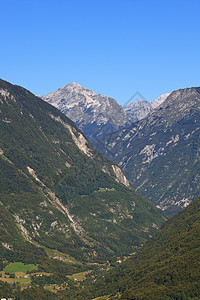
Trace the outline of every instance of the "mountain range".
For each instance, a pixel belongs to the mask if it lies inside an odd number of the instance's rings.
[[[59,109],[67,91],[71,100],[72,116],[77,112],[77,125],[88,128],[90,120],[94,120],[94,132],[88,132],[90,139],[108,158],[98,152],[80,129],[66,116],[56,108],[40,98],[23,88],[0,79],[0,271],[10,262],[20,262],[37,264],[39,271],[48,272],[42,279],[32,277],[33,287],[22,291],[0,281],[0,296],[15,296],[19,299],[95,299],[171,299],[199,299],[200,294],[199,283],[199,240],[200,198],[193,199],[199,195],[199,172],[200,88],[189,88],[175,91],[156,100],[148,114],[132,124],[121,106],[119,116],[120,124],[115,123],[116,118],[112,117],[112,110],[117,111],[118,107],[115,100],[98,95],[74,83],[58,90],[61,98],[55,97],[52,104],[57,103]],[[64,283],[65,288],[56,294],[42,287],[46,283]],[[88,270],[86,280],[77,283],[66,275]],[[163,210],[170,215],[177,214],[168,220]],[[142,101],[137,101],[138,107],[147,105]],[[133,184],[141,196],[136,193],[131,184]],[[135,105],[129,104],[130,111]],[[144,200],[143,195],[150,201]]]
[[[110,133],[122,128],[126,127],[130,124],[122,107],[114,99],[101,94],[97,95],[92,91],[88,89],[83,87],[77,83],[70,83],[56,91],[42,97],[42,99],[46,101],[57,108],[74,122],[92,142],[100,137],[106,133]]]
[[[41,97],[44,100],[57,108],[74,122],[83,132],[90,141],[93,142],[97,141],[106,134],[111,133],[120,129],[128,127],[132,123],[142,119],[155,108],[161,104],[166,99],[169,94],[164,94],[152,102],[151,103],[145,100],[138,100],[129,103],[122,107],[112,98],[100,94],[96,95],[93,91],[83,87],[79,84],[74,82],[67,85],[55,91]]]
[[[106,136],[101,141],[101,143],[96,143],[97,148],[121,166],[127,177],[133,185],[138,193],[145,197],[170,215],[177,213],[181,209],[189,204],[193,199],[199,195],[200,177],[199,178],[200,162],[199,158],[200,150],[200,141],[199,137],[200,129],[200,88],[187,88],[172,92],[160,106],[155,109],[143,119],[133,124],[127,128]]]
[[[72,83],[42,98],[55,106],[72,119],[84,132],[98,150],[120,165],[123,169],[127,177],[134,186],[137,192],[167,212],[170,216],[176,213],[189,204],[199,194],[198,159],[198,122],[198,100],[194,102],[187,89],[175,91],[171,94],[167,93],[162,95],[150,103],[145,100],[138,100],[129,103],[122,108],[115,100],[102,95],[96,95],[91,91],[82,87],[78,84]],[[197,143],[197,148],[196,150],[194,144]],[[194,120],[194,113],[197,118]],[[100,102],[105,104],[100,105]]]
[[[132,252],[157,231],[166,219],[164,214],[152,204],[136,194],[122,171],[117,165],[98,153],[75,124],[57,109],[34,95],[25,89],[0,80],[0,180],[1,184],[0,195],[0,212],[1,216],[0,231],[0,260],[26,261],[30,260],[39,263],[48,258],[57,262],[76,264],[77,262],[98,263]]]

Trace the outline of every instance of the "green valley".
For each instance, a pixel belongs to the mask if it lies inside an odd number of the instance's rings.
[[[176,216],[166,222],[162,229],[147,242],[135,256],[127,260],[118,267],[106,273],[98,275],[95,280],[92,277],[85,282],[83,291],[78,294],[74,295],[74,299],[89,299],[106,295],[110,295],[107,299],[191,299],[199,299],[200,295],[200,267],[199,269],[200,258],[200,197],[195,200],[186,208]]]
[[[120,168],[95,150],[74,123],[56,109],[24,89],[1,80],[0,85],[0,180],[1,184],[0,195],[0,263],[1,270],[11,262],[19,262],[38,265],[38,272],[45,272],[54,274],[59,283],[61,277],[96,269],[98,264],[105,264],[107,260],[116,261],[116,257],[122,257],[133,252],[156,232],[166,220],[164,213],[152,204],[136,194]],[[36,287],[40,285],[36,279]]]

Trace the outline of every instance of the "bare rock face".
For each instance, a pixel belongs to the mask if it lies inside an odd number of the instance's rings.
[[[199,161],[200,152],[200,88],[187,88],[172,92],[161,105],[155,109],[143,119],[137,123],[133,123],[130,127],[112,134],[105,137],[99,150],[107,155],[121,166],[130,182],[133,184],[137,192],[151,201],[170,215],[174,214],[190,203],[193,199],[199,195],[200,175],[200,159]]]
[[[101,94],[97,95],[92,91],[76,83],[71,83],[41,98],[51,104],[57,108],[68,117],[76,123],[76,124],[91,141],[101,136],[104,132],[109,133],[125,127],[129,124],[123,109],[114,99]]]

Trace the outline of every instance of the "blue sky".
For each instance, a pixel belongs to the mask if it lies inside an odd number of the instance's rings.
[[[122,105],[138,90],[147,100],[152,101],[162,94],[176,89],[194,86],[200,86],[200,24],[199,20],[200,2],[195,0],[190,1],[124,0],[86,0],[82,1],[52,0],[0,0],[0,9],[1,41],[0,50],[1,58],[0,77],[14,84],[20,85],[32,91],[33,93],[43,95],[56,90],[70,82],[77,82],[94,91],[114,98]]]

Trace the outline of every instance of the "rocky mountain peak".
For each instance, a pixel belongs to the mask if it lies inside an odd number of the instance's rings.
[[[106,130],[107,133],[112,132],[120,128],[125,127],[129,124],[128,120],[122,107],[112,98],[100,94],[96,94],[92,91],[88,89],[83,87],[79,84],[75,83],[71,83],[41,98],[51,104],[57,108],[77,124],[77,125],[91,141],[98,136],[102,134],[102,130]]]
[[[188,105],[186,106],[190,106],[194,104],[197,99],[197,103],[198,101],[198,100],[200,92],[200,88],[196,88],[192,87],[193,88],[188,88],[176,90],[171,93],[170,98],[167,99],[167,101],[165,101],[165,106],[169,104],[178,105],[179,105],[182,103],[184,103]]]
[[[167,127],[175,122],[177,122],[184,118],[191,117],[193,112],[198,110],[199,112],[200,108],[200,92],[198,88],[188,88],[184,89],[180,89],[173,92],[166,99],[160,106],[156,109],[152,113],[151,119],[156,117],[162,119],[163,124]]]
[[[145,100],[138,99],[135,101],[131,102],[124,106],[124,110],[128,119],[131,123],[138,121],[146,117],[152,110],[151,103]]]
[[[149,104],[151,104],[147,101],[142,99],[136,99],[135,101],[131,102],[124,106],[124,108],[130,108],[141,107],[139,106],[144,105],[148,103]]]
[[[73,82],[71,83],[70,83],[66,85],[65,86],[58,89],[57,91],[70,92],[79,92],[90,95],[94,95],[96,94],[92,91],[82,86],[79,83]]]
[[[166,93],[164,94],[163,94],[157,98],[157,99],[152,101],[151,104],[151,105],[153,109],[157,107],[164,102],[166,98],[170,95],[170,93]]]

